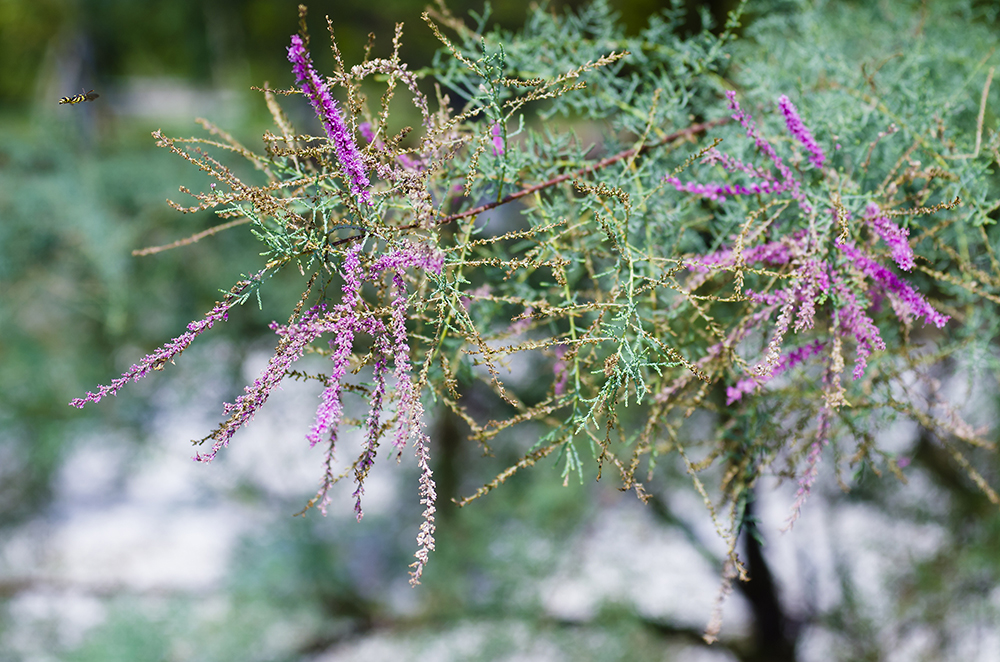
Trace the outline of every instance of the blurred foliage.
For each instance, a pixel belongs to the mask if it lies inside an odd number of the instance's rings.
[[[132,0],[0,0],[0,106],[11,104],[22,105],[38,93],[39,76],[53,75],[52,67],[59,67],[72,88],[59,94],[71,94],[79,84],[99,88],[131,76],[180,78],[192,83],[243,87],[287,80],[287,72],[280,55],[287,46],[287,36],[296,29],[296,0],[153,0],[145,3]],[[342,50],[350,60],[359,60],[370,33],[390,35],[395,22],[403,21],[409,26],[408,37],[401,52],[404,60],[416,68],[427,65],[439,44],[429,31],[417,29],[426,0],[385,0],[375,3],[318,0],[307,3],[314,18],[330,15]],[[661,0],[626,0],[615,3],[624,23],[633,31],[644,26],[648,16],[667,5]],[[523,22],[526,6],[517,3],[499,2],[492,8],[491,21],[513,29]],[[718,24],[733,4],[732,0],[688,1],[688,6],[713,14]],[[479,0],[461,0],[447,4],[460,16],[483,7]],[[584,4],[582,0],[555,0],[545,5],[555,12]],[[690,30],[700,29],[701,12],[692,10]],[[317,51],[322,68],[328,68],[330,53]]]

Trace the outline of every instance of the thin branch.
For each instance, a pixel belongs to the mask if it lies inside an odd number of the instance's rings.
[[[132,251],[132,256],[144,256],[158,253],[167,250],[195,243],[201,239],[215,234],[224,230],[250,222],[250,218],[240,218],[208,229],[190,236],[165,245],[149,247]]]
[[[966,159],[978,157],[981,145],[984,119],[989,90],[995,71],[995,67],[991,67],[988,74],[981,96],[979,112],[977,119],[977,131],[974,151],[969,154],[962,154],[949,156],[945,156],[946,159]]]
[[[629,149],[591,164],[575,171],[563,174],[549,180],[531,186],[511,194],[496,202],[490,203],[465,211],[445,217],[437,221],[437,225],[442,225],[468,217],[477,215],[538,191],[604,168],[618,161],[639,155],[680,138],[689,137],[704,132],[727,122],[731,119],[727,116],[711,121],[692,125],[679,131],[669,134],[658,140],[638,148]],[[413,224],[399,229],[406,229],[417,226]]]

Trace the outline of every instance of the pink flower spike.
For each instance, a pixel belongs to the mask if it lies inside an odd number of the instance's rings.
[[[937,311],[917,292],[908,284],[887,268],[876,262],[864,254],[852,244],[848,242],[839,247],[846,257],[853,262],[856,268],[875,282],[882,291],[892,294],[900,301],[904,312],[903,321],[910,315],[923,318],[925,323],[933,324],[938,328],[943,328],[947,323],[950,317]]]
[[[363,161],[338,105],[331,95],[326,83],[313,68],[309,54],[306,50],[300,36],[296,34],[291,37],[291,44],[288,49],[288,59],[292,64],[297,83],[305,96],[309,100],[322,123],[329,139],[334,146],[337,160],[347,179],[351,191],[360,201],[369,205],[373,204],[369,188],[370,184]]]
[[[786,95],[782,95],[779,99],[779,106],[785,118],[786,124],[789,131],[811,154],[810,160],[817,169],[822,169],[825,162],[825,156],[822,150],[816,142],[808,128],[806,128],[800,117],[796,108]]]
[[[866,208],[866,218],[876,233],[885,243],[889,247],[894,260],[900,268],[906,271],[911,271],[915,265],[913,251],[908,242],[909,230],[905,228],[901,228],[891,221],[887,215],[881,211],[877,205],[873,203]]]
[[[198,453],[194,459],[201,462],[211,462],[222,448],[227,446],[236,431],[250,421],[280,383],[290,366],[303,355],[304,348],[322,334],[330,329],[326,308],[321,305],[306,311],[298,321],[286,327],[271,326],[282,339],[264,371],[252,384],[245,387],[244,394],[240,396],[232,403],[227,403],[224,407],[224,412],[229,418],[209,437],[214,440],[211,449],[206,453]]]
[[[202,333],[212,328],[216,322],[227,320],[229,311],[233,306],[242,301],[242,296],[251,285],[260,280],[264,270],[247,280],[238,283],[228,295],[200,320],[188,323],[187,332],[177,337],[146,356],[139,363],[134,365],[119,378],[104,386],[100,386],[97,392],[88,392],[84,397],[72,400],[69,405],[82,409],[88,402],[97,403],[105,396],[114,396],[130,381],[134,382],[146,376],[152,371],[161,369],[166,363],[171,362],[178,356]]]

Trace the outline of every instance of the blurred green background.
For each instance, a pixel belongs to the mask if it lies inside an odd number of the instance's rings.
[[[607,595],[594,612],[540,606],[528,590],[587,550],[561,546],[592,527],[597,508],[655,538],[670,530],[702,560],[715,554],[711,529],[703,532],[661,502],[639,518],[610,485],[561,485],[549,466],[520,475],[481,503],[459,512],[442,505],[438,550],[419,591],[404,587],[418,516],[410,481],[393,503],[356,524],[345,516],[291,518],[312,492],[319,464],[311,465],[300,492],[271,491],[242,475],[238,461],[200,469],[204,482],[221,485],[187,495],[199,509],[220,493],[238,506],[226,516],[241,518],[249,508],[264,524],[242,530],[221,583],[181,590],[138,590],[132,585],[68,583],[17,571],[21,557],[44,556],[47,527],[74,517],[67,494],[97,494],[75,484],[115,467],[93,508],[109,510],[129,488],[128,473],[155,457],[188,459],[188,438],[208,432],[207,426],[185,437],[162,421],[162,413],[204,409],[210,422],[255,373],[242,371],[249,360],[274,346],[268,322],[288,316],[285,303],[299,292],[295,279],[272,281],[259,309],[253,301],[212,331],[204,349],[187,351],[180,362],[96,406],[75,410],[66,403],[113,377],[200,316],[245,272],[257,268],[257,243],[244,231],[225,232],[183,249],[133,258],[132,249],[168,243],[215,225],[212,214],[178,214],[165,204],[167,197],[187,205],[177,186],[202,189],[208,181],[190,165],[154,146],[150,133],[157,128],[172,136],[201,135],[194,117],[206,117],[254,149],[272,123],[255,85],[290,86],[292,78],[284,55],[289,36],[297,30],[297,1],[0,0],[0,540],[32,540],[36,547],[0,546],[0,660],[308,660],[339,643],[365,641],[356,654],[322,659],[401,659],[397,648],[377,648],[382,633],[405,641],[413,655],[439,659],[707,660],[758,659],[740,647],[705,649],[697,642],[708,609],[689,621],[651,617],[623,596]],[[425,3],[385,0],[378,2],[310,2],[309,23],[316,44],[325,43],[325,15],[330,15],[347,62],[359,61],[369,32],[377,34],[376,53],[388,52],[394,22],[405,22],[402,56],[414,69],[427,65],[438,44],[419,17]],[[838,606],[795,604],[801,614],[834,613],[830,649],[875,660],[886,647],[871,607],[844,582]],[[984,527],[970,522],[985,515],[979,500],[953,517],[970,591],[989,597],[995,588],[1000,521],[993,512]],[[913,573],[900,582],[902,622],[925,623],[911,612],[929,603],[946,630],[949,600],[962,592],[946,580],[953,556],[915,557]],[[467,493],[515,458],[480,458],[478,448],[443,448],[434,469],[444,490]],[[899,487],[887,481],[867,484],[851,496],[859,502],[895,499],[934,536],[936,521],[949,517],[902,502]],[[613,3],[629,30],[635,32],[663,3],[637,0]],[[513,30],[523,22],[527,7],[507,1],[492,7],[492,21]],[[690,3],[692,32],[700,28],[699,12],[721,19],[733,3]],[[94,438],[111,450],[92,464],[65,461]],[[75,619],[31,605],[82,604],[100,617]],[[734,597],[732,641],[746,640],[747,616]],[[102,95],[94,102],[61,107],[56,100],[86,88]],[[303,420],[273,443],[302,444]],[[481,2],[448,2],[456,16],[482,10]],[[262,454],[241,470],[267,473],[271,456]],[[333,66],[328,49],[313,48],[320,70]],[[679,498],[695,520],[703,516],[700,503]],[[445,420],[435,438],[459,443]],[[651,557],[646,562],[687,568],[682,560]],[[552,2],[548,10],[558,13],[582,3]],[[459,652],[442,653],[438,641],[457,642]],[[925,494],[952,498],[938,486],[924,485]],[[464,629],[469,623],[490,622],[488,629]],[[536,642],[526,654],[516,641]],[[801,659],[829,659],[814,651]],[[706,563],[709,580],[718,567]]]

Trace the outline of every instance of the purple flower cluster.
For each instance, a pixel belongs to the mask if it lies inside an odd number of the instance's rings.
[[[831,313],[835,322],[833,332],[841,339],[853,339],[856,349],[853,379],[862,379],[871,354],[887,348],[869,311],[882,299],[889,298],[896,317],[906,325],[919,318],[942,329],[949,318],[936,310],[911,286],[849,242],[837,245],[844,259],[833,263],[816,257],[806,232],[797,232],[779,241],[763,243],[741,251],[742,264],[765,264],[771,267],[790,265],[791,272],[788,286],[763,294],[747,289],[745,295],[763,307],[752,317],[752,328],[760,328],[777,314],[771,336],[761,361],[753,369],[751,376],[741,380],[726,392],[729,404],[758,389],[771,379],[819,353],[826,343],[819,341],[802,347],[783,357],[780,351],[789,328],[798,334],[814,328],[817,301],[830,299],[836,303]],[[715,270],[736,268],[737,255],[734,249],[725,249],[690,261],[687,267],[694,273],[688,287],[696,288]],[[742,328],[739,337],[729,338],[731,347],[748,336],[748,328]],[[856,291],[859,286],[868,303],[863,305]]]
[[[910,285],[849,241],[845,221],[851,213],[838,204],[834,215],[839,221],[840,236],[832,243],[840,251],[825,259],[820,257],[823,245],[815,231],[799,230],[777,241],[764,242],[738,250],[726,249],[688,260],[687,267],[693,273],[687,284],[692,292],[720,270],[739,270],[745,265],[760,264],[788,269],[789,285],[760,294],[748,289],[743,293],[761,307],[732,336],[711,350],[707,361],[743,341],[750,333],[774,319],[771,336],[760,362],[752,368],[751,373],[726,391],[729,405],[760,389],[768,381],[827,349],[831,344],[820,340],[804,345],[783,357],[780,351],[789,330],[799,334],[813,329],[817,304],[832,301],[830,337],[834,348],[828,360],[841,366],[832,370],[838,383],[828,387],[839,394],[839,375],[843,364],[839,350],[844,340],[853,340],[856,349],[853,378],[861,380],[873,353],[887,349],[871,313],[883,299],[888,299],[897,318],[906,326],[916,318],[942,329],[950,318],[938,312]],[[728,92],[729,107],[759,151],[772,163],[778,174],[743,162],[713,149],[707,152],[702,161],[750,177],[751,185],[683,183],[673,177],[666,180],[678,189],[718,200],[727,195],[789,191],[805,213],[812,214],[799,183],[768,141],[759,136],[751,116],[739,108],[733,92]],[[909,231],[899,227],[874,203],[867,206],[864,217],[876,235],[886,243],[897,266],[909,272],[914,266],[914,255],[908,241]],[[826,157],[787,96],[781,96],[778,103],[790,134],[810,152],[810,160],[817,169],[825,168]],[[829,396],[828,401],[839,407],[842,397]],[[671,384],[659,397],[676,388]]]
[[[322,324],[311,323],[297,325],[298,329],[312,335],[311,330],[322,326],[322,332],[334,332],[334,338],[330,340],[332,368],[327,379],[328,385],[321,395],[314,423],[306,437],[312,447],[325,440],[334,445],[339,424],[342,417],[341,384],[347,372],[356,334],[366,330],[374,336],[379,336],[381,322],[376,319],[358,316],[356,309],[361,299],[360,291],[362,286],[361,267],[359,256],[360,246],[356,244],[345,256],[342,274],[343,280],[341,303],[333,307],[330,315],[324,315]]]
[[[873,260],[848,242],[839,246],[840,249],[858,271],[874,281],[877,291],[886,294],[895,300],[897,314],[904,323],[909,323],[912,317],[922,317],[925,323],[932,323],[938,328],[943,328],[950,318],[938,312],[918,293],[904,281],[887,268]]]
[[[821,341],[817,340],[792,350],[781,358],[777,366],[772,370],[770,378],[776,377],[783,373],[796,367],[814,356],[819,355],[826,345]],[[742,396],[752,394],[759,391],[765,381],[755,376],[738,381],[735,386],[727,387],[727,399],[726,404],[730,405],[740,400]]]
[[[369,400],[369,414],[365,426],[365,447],[355,467],[356,489],[354,494],[356,517],[362,519],[361,501],[364,481],[373,463],[382,429],[382,417],[388,389],[386,376],[390,359],[395,363],[397,431],[395,445],[400,451],[411,436],[418,435],[418,447],[426,444],[422,430],[423,409],[410,373],[409,347],[405,325],[407,314],[407,293],[404,279],[405,269],[415,268],[438,274],[443,267],[443,255],[431,249],[405,244],[376,259],[366,268],[361,265],[359,244],[347,251],[341,274],[343,281],[341,302],[331,307],[319,304],[304,312],[299,319],[287,325],[271,324],[280,339],[274,355],[261,375],[232,403],[226,403],[224,411],[228,418],[210,437],[214,443],[209,451],[197,455],[195,459],[204,462],[212,461],[219,451],[228,445],[235,432],[249,422],[286,375],[293,363],[303,356],[306,347],[323,335],[331,335],[331,366],[313,424],[306,437],[312,446],[323,442],[327,447],[323,483],[314,501],[324,513],[329,500],[329,490],[336,481],[333,471],[334,449],[340,424],[343,418],[342,385],[348,371],[357,336],[363,333],[373,337],[373,387]],[[392,274],[392,303],[389,324],[367,311],[361,292],[364,283],[378,280],[385,271]],[[434,491],[428,467],[420,480],[431,485],[421,489]]]
[[[800,514],[803,505],[810,494],[813,485],[818,474],[818,466],[822,451],[829,441],[829,434],[831,410],[825,406],[820,411],[817,426],[816,436],[810,447],[810,450],[806,459],[806,469],[800,476],[798,480],[798,488],[792,508],[784,530],[791,529]]]
[[[739,160],[712,147],[705,154],[702,158],[702,163],[706,165],[720,165],[724,169],[731,172],[743,172],[753,178],[774,181],[774,177],[772,173],[763,168],[744,163]]]
[[[713,182],[707,183],[693,182],[683,182],[677,177],[668,177],[664,181],[673,185],[677,190],[694,194],[716,201],[724,201],[727,195],[731,196],[776,193],[790,188],[785,184],[772,181],[757,182],[747,185],[722,184]]]
[[[876,204],[872,203],[867,207],[865,217],[875,232],[885,243],[890,249],[892,257],[899,267],[906,271],[911,271],[915,265],[913,251],[908,242],[909,230],[905,228],[901,228],[891,221],[880,209]]]
[[[779,106],[785,118],[787,128],[792,135],[811,153],[810,160],[817,169],[822,169],[825,162],[825,156],[823,151],[816,142],[808,128],[803,123],[796,108],[785,94],[779,98]]]
[[[773,165],[778,172],[777,176],[767,169],[744,163],[736,158],[713,149],[709,150],[702,159],[703,164],[717,164],[730,172],[741,172],[752,180],[747,184],[730,184],[690,182],[682,182],[678,177],[667,177],[663,180],[679,190],[722,202],[728,196],[766,194],[771,194],[788,191],[804,211],[811,212],[800,183],[792,171],[777,153],[772,145],[758,133],[752,116],[741,109],[732,90],[726,93],[733,119],[740,123],[757,148]],[[822,169],[825,162],[825,156],[800,118],[797,111],[785,95],[779,99],[779,105],[784,115],[789,132],[811,152],[810,160],[816,167]]]
[[[443,254],[437,251],[407,246],[379,257],[369,268],[369,278],[373,280],[385,272],[392,273],[392,308],[390,316],[389,332],[382,337],[387,346],[392,342],[391,350],[395,363],[394,374],[398,391],[396,449],[400,452],[410,437],[414,437],[414,443],[420,475],[419,482],[420,503],[424,508],[421,525],[417,538],[418,549],[415,553],[416,560],[412,565],[411,584],[418,584],[430,552],[434,550],[436,488],[429,462],[429,438],[422,428],[424,411],[417,386],[412,379],[406,326],[406,290],[403,271],[411,267],[440,274],[444,261]],[[360,500],[356,504],[357,516],[361,517]]]
[[[692,293],[719,271],[738,271],[751,264],[784,271],[786,286],[759,293],[746,288],[744,295],[759,307],[694,365],[702,369],[719,360],[756,332],[773,323],[770,338],[759,362],[726,391],[728,406],[760,391],[770,380],[821,356],[824,402],[819,411],[814,439],[804,459],[804,469],[798,477],[798,492],[786,527],[792,527],[817,477],[820,457],[829,440],[831,421],[837,408],[847,405],[841,378],[845,366],[841,348],[849,340],[855,347],[853,379],[863,379],[871,355],[887,348],[872,315],[887,298],[897,319],[905,326],[917,319],[942,329],[950,318],[939,312],[908,283],[852,242],[846,224],[851,212],[838,204],[834,214],[836,222],[826,227],[833,241],[820,239],[813,216],[808,230],[799,230],[774,241],[766,241],[746,247],[729,248],[689,259],[686,265],[691,274],[686,286]],[[730,157],[709,151],[704,160],[751,177],[764,189],[768,185],[792,191],[804,212],[810,213],[795,185],[785,186],[791,179],[768,143],[759,138],[749,117],[737,109],[733,117],[742,123],[759,149],[772,159],[783,179],[779,182],[774,176]],[[874,233],[889,247],[893,261],[906,272],[914,268],[914,255],[908,241],[909,231],[896,225],[876,204],[869,204],[863,217]],[[813,165],[824,168],[824,156],[786,96],[780,102],[790,132],[811,152]],[[815,328],[818,305],[829,305],[829,331],[789,351],[781,352],[787,333],[807,333]],[[678,189],[709,196],[743,190],[716,185],[682,184],[672,181]],[[664,403],[692,378],[686,373],[663,388],[655,400]]]
[[[840,279],[835,279],[835,291],[842,305],[836,312],[839,323],[839,331],[843,337],[853,337],[856,346],[855,365],[852,375],[855,380],[862,378],[867,365],[867,360],[874,351],[884,351],[886,346],[877,326],[858,301],[856,295],[846,282]]]
[[[347,179],[351,191],[360,201],[369,205],[373,204],[369,188],[370,184],[363,161],[336,101],[331,95],[327,84],[314,69],[309,55],[300,36],[293,34],[288,51],[288,59],[292,64],[297,83],[304,94],[309,100],[323,124],[328,137],[334,146],[337,159]]]
[[[377,258],[366,270],[361,267],[359,256],[360,246],[353,247],[346,255],[342,275],[344,280],[342,302],[334,307],[326,318],[328,326],[320,325],[336,334],[330,342],[332,367],[313,425],[307,437],[311,445],[328,442],[327,469],[319,495],[321,508],[324,512],[329,499],[328,492],[335,479],[332,470],[332,455],[342,414],[341,385],[346,374],[357,333],[366,333],[375,338],[376,359],[375,372],[376,387],[372,397],[367,429],[366,449],[356,469],[358,488],[355,493],[357,519],[363,516],[360,500],[363,493],[363,481],[373,462],[381,425],[380,418],[389,356],[394,361],[397,396],[397,428],[395,446],[400,452],[412,435],[421,433],[423,410],[418,391],[410,374],[409,347],[406,329],[407,305],[404,271],[412,267],[439,274],[443,266],[443,257],[440,253],[408,245]],[[385,272],[392,273],[392,303],[389,324],[358,311],[363,281],[376,281]]]
[[[397,250],[382,256],[371,265],[369,272],[372,280],[383,272],[392,272],[392,304],[389,331],[393,344],[393,354],[395,362],[395,376],[399,393],[399,424],[394,444],[398,451],[403,448],[412,434],[418,432],[423,411],[418,392],[410,377],[409,349],[408,338],[405,326],[406,318],[406,290],[403,278],[405,269],[412,267],[439,274],[443,266],[443,254],[408,247],[404,250]]]
[[[425,507],[422,516],[422,521],[417,538],[418,548],[414,555],[417,560],[411,564],[412,569],[410,582],[412,586],[418,584],[428,560],[429,553],[435,549],[434,532],[435,534],[436,488],[429,463],[429,437],[421,431],[418,435],[415,445],[415,451],[420,472],[419,486],[420,504]]]
[[[387,388],[386,381],[386,375],[388,364],[388,358],[392,353],[384,333],[377,336],[374,352],[376,356],[373,372],[375,387],[370,396],[369,403],[370,409],[366,424],[365,446],[361,457],[355,466],[355,475],[356,489],[352,496],[355,501],[355,513],[358,521],[362,520],[363,514],[361,503],[364,492],[364,482],[374,462],[375,457],[381,432],[381,419],[383,408],[383,403]]]
[[[201,462],[211,462],[220,450],[227,446],[235,432],[249,422],[268,399],[271,393],[280,383],[289,367],[304,354],[305,347],[329,329],[328,324],[324,325],[325,317],[325,307],[317,306],[305,312],[302,317],[296,324],[285,329],[272,324],[272,328],[282,337],[277,349],[261,376],[244,389],[244,393],[233,402],[224,404],[224,414],[229,417],[209,438],[213,439],[213,444],[209,452],[196,454],[194,459]]]

